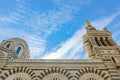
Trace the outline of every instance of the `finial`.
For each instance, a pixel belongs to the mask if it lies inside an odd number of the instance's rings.
[[[87,19],[86,21],[86,25],[89,26],[91,25],[90,22],[91,21]]]

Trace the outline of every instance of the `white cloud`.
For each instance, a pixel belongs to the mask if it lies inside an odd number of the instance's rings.
[[[0,27],[1,27],[0,33],[2,33],[2,35],[0,35],[0,36],[4,37],[0,39],[6,39],[7,36],[7,38],[14,37],[18,37],[23,38],[28,42],[31,52],[31,58],[36,58],[34,57],[40,55],[40,53],[44,52],[44,50],[46,46],[46,42],[45,38],[49,35],[54,31],[58,30],[62,24],[63,24],[71,20],[72,20],[73,14],[74,13],[76,12],[72,10],[74,9],[69,8],[67,7],[72,5],[63,6],[63,4],[60,5],[60,8],[56,9],[58,10],[53,9],[46,13],[40,13],[33,10],[29,8],[29,5],[26,5],[30,3],[27,1],[16,1],[18,2],[18,6],[15,11],[10,13],[10,14],[6,16],[2,16],[0,19],[0,25],[1,23]],[[24,29],[26,29],[33,31],[33,33],[26,32],[26,30]],[[11,26],[13,26],[14,25],[13,29]],[[3,25],[4,23],[4,27],[2,27]],[[73,7],[75,5],[74,3]],[[69,2],[66,3],[68,3],[69,5]],[[76,9],[78,9],[77,7]],[[15,27],[16,25],[16,29]],[[72,3],[71,1],[70,4],[71,2]]]
[[[110,16],[99,18],[101,19],[97,19],[97,20],[92,22],[92,24],[98,28],[99,29],[101,29],[109,25],[116,17],[120,15],[120,11],[119,11],[115,12],[115,13],[110,15]]]
[[[113,38],[118,45],[120,45],[120,33],[119,26],[120,24],[118,20],[114,25],[111,26],[113,27],[109,27],[112,29],[112,34]]]
[[[85,32],[85,29],[81,29],[77,31],[72,37],[73,38],[68,39],[67,41],[60,45],[62,46],[59,48],[54,52],[52,52],[42,58],[53,59],[63,58],[62,57],[62,56],[68,53],[70,53],[70,55],[66,55],[68,56],[65,58],[70,58],[76,54],[78,52],[82,52],[80,50],[82,47],[82,36]]]
[[[52,59],[65,58],[63,57],[67,58],[71,58],[77,54],[79,55],[83,55],[79,53],[83,51],[82,47],[84,46],[80,44],[83,44],[82,39],[83,34],[85,34],[85,27],[83,27],[81,28],[77,31],[75,33],[72,37],[60,45],[62,46],[57,49],[56,50],[56,51],[51,52],[44,56],[43,58],[48,59]],[[92,22],[93,24],[94,25],[95,25],[97,29],[102,28],[105,26],[109,25],[116,17],[120,15],[120,13],[116,13],[114,14],[113,14],[109,16],[108,16],[98,19],[97,20]],[[87,57],[86,55],[85,57]]]
[[[32,30],[38,32],[36,33],[41,35],[42,33],[42,36],[46,37],[53,33],[55,31],[59,30],[63,24],[68,22],[72,20],[74,16],[73,15],[82,8],[79,8],[83,5],[88,4],[88,2],[92,1],[90,0],[89,1],[75,0],[77,1],[71,0],[72,1],[68,0],[63,1],[59,0],[53,0],[53,2],[58,6],[57,10],[56,8],[54,8],[45,13],[43,13],[45,12],[41,13],[34,11],[31,10],[32,15],[31,16],[28,21],[24,22],[25,25],[29,26]]]

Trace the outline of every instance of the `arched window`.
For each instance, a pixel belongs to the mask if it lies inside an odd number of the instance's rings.
[[[9,48],[11,44],[8,44],[7,43],[6,48]]]
[[[18,55],[21,49],[21,47],[18,47],[16,51],[17,56]]]

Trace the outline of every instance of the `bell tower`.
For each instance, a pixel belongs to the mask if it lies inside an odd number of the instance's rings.
[[[112,60],[116,62],[116,61],[120,62],[120,46],[117,45],[114,41],[111,36],[111,33],[106,29],[108,28],[104,28],[102,31],[98,30],[93,26],[91,24],[89,20],[86,20],[86,32],[87,32],[83,37],[84,44],[84,48],[87,52],[90,59],[104,59],[102,60],[114,59]]]

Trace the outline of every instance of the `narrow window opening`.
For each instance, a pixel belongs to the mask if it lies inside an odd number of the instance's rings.
[[[105,37],[106,41],[110,47],[111,46],[112,46],[110,42],[107,37]]]
[[[7,43],[6,48],[9,48],[11,44],[8,44]]]
[[[95,40],[98,46],[100,46],[100,42],[99,44],[97,37],[95,37]]]
[[[102,42],[103,46],[106,46],[104,42],[103,37],[100,37],[100,41]]]
[[[21,49],[21,47],[18,47],[16,51],[17,56],[18,55]]]
[[[112,56],[112,60],[115,64],[117,62],[115,60]]]

